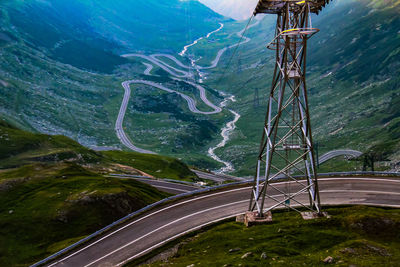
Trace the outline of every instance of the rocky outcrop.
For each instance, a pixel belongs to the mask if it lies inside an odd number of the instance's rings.
[[[103,195],[99,194],[95,191],[89,193],[83,192],[77,197],[73,199],[66,199],[66,208],[58,211],[57,214],[56,220],[61,222],[68,223],[72,221],[81,214],[88,211],[98,214],[103,222],[110,223],[139,209],[146,205],[140,200],[131,196],[126,192],[121,192],[110,194],[105,194]]]

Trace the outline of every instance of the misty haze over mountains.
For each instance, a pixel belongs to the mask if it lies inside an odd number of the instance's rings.
[[[224,16],[232,18],[236,20],[243,20],[247,19],[251,16],[254,9],[257,4],[258,0],[198,0],[202,3],[212,9],[216,12]]]

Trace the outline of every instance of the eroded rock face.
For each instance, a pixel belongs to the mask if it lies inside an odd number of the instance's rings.
[[[124,215],[132,212],[138,208],[138,201],[130,196],[126,192],[123,192],[114,194],[109,194],[99,197],[95,198],[95,201],[99,201],[108,206],[115,212],[119,214]]]
[[[366,217],[361,219],[354,222],[349,226],[352,228],[361,231],[369,235],[391,235],[399,231],[399,227],[400,227],[399,223],[392,220],[393,219],[382,217],[370,217]]]
[[[66,223],[70,222],[68,220],[68,212],[63,210],[62,211],[58,211],[57,214],[56,220],[60,222]]]
[[[356,257],[367,254],[372,254],[381,256],[385,257],[389,257],[392,255],[385,248],[377,246],[372,245],[365,241],[359,244],[354,248],[350,247],[340,250],[341,253],[350,255]]]
[[[18,185],[28,181],[32,179],[28,177],[27,178],[23,178],[11,179],[4,181],[0,183],[0,192],[5,192],[12,189],[13,188]]]
[[[78,198],[66,200],[67,205],[65,209],[59,211],[55,220],[66,223],[71,222],[83,213],[89,212],[98,214],[104,222],[110,223],[139,209],[146,205],[140,200],[132,197],[126,192],[120,192],[112,194],[108,194],[100,195],[95,192],[89,193],[85,192],[80,194]]]

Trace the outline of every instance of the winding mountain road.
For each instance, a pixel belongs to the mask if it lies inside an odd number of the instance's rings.
[[[126,134],[123,128],[123,122],[126,112],[130,97],[131,93],[130,86],[129,88],[130,81],[126,81],[122,83],[122,85],[125,90],[123,99],[116,122],[115,127],[116,134],[119,139],[124,145],[132,150],[137,152],[142,153],[154,154],[154,152],[137,147],[134,145],[132,143]]]
[[[251,187],[244,185],[238,188],[228,187],[221,191],[214,191],[204,194],[195,195],[189,198],[182,199],[149,211],[125,223],[119,227],[93,240],[77,250],[71,252],[47,266],[121,266],[131,260],[144,255],[154,249],[185,234],[205,226],[243,213],[247,210]],[[400,179],[380,178],[349,178],[325,178],[319,180],[321,198],[324,205],[365,205],[395,207],[400,208]],[[279,182],[274,185],[284,191],[290,188],[294,191],[298,189],[296,183]],[[307,193],[299,196],[298,200],[307,202],[308,198]],[[281,198],[281,194],[276,194],[276,198]]]
[[[191,78],[194,76],[190,72],[184,71],[171,66],[168,64],[156,58],[151,56],[147,56],[142,54],[131,53],[129,54],[125,54],[120,56],[126,58],[132,57],[136,57],[144,59],[156,65],[171,75],[175,77],[184,78]]]
[[[146,63],[143,62],[143,63],[146,67],[146,71],[145,69],[144,74],[150,76],[151,74],[152,68],[153,70],[153,65]]]
[[[245,37],[240,42],[224,48],[220,49],[210,66],[205,67],[196,65],[194,60],[192,60],[192,66],[186,65],[172,55],[160,53],[148,56],[136,53],[123,54],[121,56],[126,58],[135,57],[143,59],[150,63],[142,62],[146,66],[145,75],[150,75],[153,68],[153,64],[159,67],[171,75],[175,80],[186,83],[198,89],[200,93],[200,99],[213,110],[211,111],[200,111],[196,106],[196,100],[187,95],[151,81],[139,80],[133,80],[125,81],[121,84],[125,91],[115,126],[116,134],[122,144],[135,152],[156,154],[152,151],[140,148],[134,145],[128,137],[124,130],[123,123],[129,101],[131,94],[130,84],[143,84],[151,86],[167,92],[176,94],[183,98],[187,102],[189,110],[194,113],[206,115],[210,115],[220,113],[225,106],[227,101],[232,99],[234,96],[227,96],[222,103],[218,106],[209,101],[206,95],[206,91],[204,87],[194,81],[194,74],[190,71],[193,66],[202,77],[201,69],[211,69],[216,67],[225,51],[251,41],[249,37]],[[228,110],[234,115],[234,119],[226,124],[226,126],[222,128],[221,133],[223,140],[216,146],[208,150],[209,156],[215,160],[226,165],[219,172],[231,171],[235,170],[232,163],[222,160],[215,154],[215,150],[224,146],[229,140],[230,133],[236,128],[235,123],[240,119],[240,114],[232,110]],[[221,30],[225,26],[220,22],[220,27],[209,33],[204,37],[199,38],[189,45],[185,46],[179,55],[183,56],[187,52],[188,48],[194,45],[203,38],[208,38],[213,34]],[[168,59],[175,63],[178,67],[185,69],[184,70],[174,67],[162,60],[162,58]],[[237,36],[241,38],[246,28],[236,33]],[[260,21],[249,26],[248,29],[259,24]],[[188,80],[193,78],[193,81]]]
[[[187,95],[177,91],[168,88],[160,84],[154,82],[143,80],[131,80],[122,82],[122,86],[125,91],[123,99],[116,122],[115,127],[116,134],[119,139],[124,145],[132,150],[140,153],[155,154],[154,152],[140,148],[134,145],[130,140],[126,134],[123,128],[123,123],[129,101],[131,94],[130,84],[142,84],[154,87],[169,93],[174,93],[182,97],[187,102],[189,110],[194,113],[208,115],[219,113],[222,109],[220,107],[216,106],[207,99],[206,92],[202,86],[189,82],[188,83],[195,87],[199,90],[201,100],[208,106],[214,110],[212,111],[200,111],[196,106],[196,100]],[[181,81],[183,80],[175,79]]]

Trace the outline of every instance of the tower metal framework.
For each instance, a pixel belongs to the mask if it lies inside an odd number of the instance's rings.
[[[258,157],[256,170],[249,208],[250,212],[257,213],[257,217],[263,217],[266,213],[275,208],[287,207],[299,211],[296,207],[299,206],[316,213],[321,214],[319,191],[310,120],[309,104],[307,96],[306,71],[307,41],[320,30],[312,27],[311,13],[317,14],[330,0],[260,0],[253,15],[261,13],[277,14],[275,37],[267,47],[275,51],[276,57],[271,89],[268,99],[267,112]],[[275,180],[288,179],[287,188],[283,190],[274,185]],[[308,194],[308,201],[304,202],[304,194]],[[266,209],[265,201],[271,201]]]

